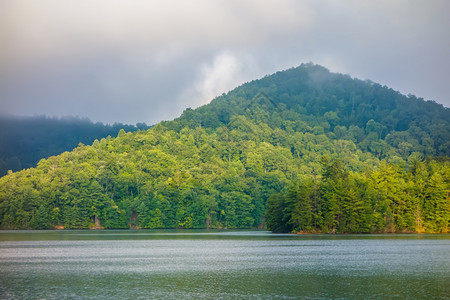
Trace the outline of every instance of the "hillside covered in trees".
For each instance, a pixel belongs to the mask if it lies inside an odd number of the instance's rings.
[[[130,132],[140,130],[148,129],[147,125],[143,123],[136,124],[136,126],[117,123],[110,125],[105,125],[102,123],[94,123],[87,119],[83,119],[76,117],[52,118],[44,116],[23,117],[9,116],[0,116],[0,176],[6,175],[8,170],[17,171],[26,168],[35,167],[40,159],[59,154],[65,151],[69,151],[81,144],[92,144],[95,139],[100,139],[109,136],[116,137],[120,129]]]
[[[407,96],[372,82],[354,79],[347,75],[335,74],[320,66],[305,64],[245,84],[215,99],[209,104],[194,110],[188,109],[176,120],[160,123],[148,130],[129,133],[121,130],[116,138],[103,138],[89,146],[81,145],[72,151],[41,160],[36,167],[9,174],[0,179],[0,228],[265,228],[280,232],[448,232],[450,217],[450,110],[434,102]]]

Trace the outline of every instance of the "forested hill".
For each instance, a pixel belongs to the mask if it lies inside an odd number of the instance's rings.
[[[79,143],[86,144],[92,144],[95,139],[100,139],[109,136],[116,137],[120,129],[130,132],[138,130],[144,130],[149,128],[146,124],[140,123],[135,126],[118,123],[111,125],[105,125],[102,123],[94,123],[87,119],[83,119],[76,117],[53,118],[45,116],[22,117],[12,116],[0,116],[0,176],[6,175],[7,170],[18,171],[24,168],[35,167],[40,159],[59,154],[65,151],[69,151],[77,147]]]
[[[171,122],[170,128],[179,129],[185,126],[200,126],[214,128],[229,124],[238,114],[259,123],[263,122],[272,128],[289,129],[316,134],[325,134],[330,138],[352,140],[363,150],[377,153],[380,157],[384,156],[391,146],[402,149],[405,154],[417,151],[427,155],[450,155],[450,110],[435,102],[419,99],[412,95],[405,96],[389,88],[372,82],[353,79],[347,75],[332,73],[323,67],[311,64],[305,64],[299,67],[280,72],[245,84],[234,90],[215,99],[210,104],[193,111],[189,109],[175,122]]]
[[[37,167],[10,174],[0,178],[0,228],[262,228],[282,232],[448,232],[450,217],[450,202],[448,192],[450,188],[450,111],[441,105],[404,95],[374,83],[332,73],[320,66],[306,64],[243,85],[215,99],[209,104],[194,110],[188,109],[176,120],[161,123],[148,130],[130,133],[120,132],[117,138],[107,138],[40,161]]]

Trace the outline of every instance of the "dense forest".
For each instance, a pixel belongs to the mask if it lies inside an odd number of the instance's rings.
[[[375,232],[448,232],[450,217],[450,110],[434,102],[403,95],[391,89],[369,81],[362,81],[346,75],[332,73],[323,67],[311,64],[303,65],[247,83],[215,99],[209,104],[196,109],[187,109],[178,119],[160,123],[147,130],[127,133],[121,129],[116,138],[109,137],[94,141],[92,145],[81,145],[72,151],[41,160],[36,167],[8,174],[0,179],[0,228],[265,228],[278,232],[368,233]]]
[[[6,175],[8,170],[17,171],[26,168],[35,167],[40,159],[59,154],[65,151],[69,151],[81,144],[92,144],[95,139],[100,139],[109,136],[116,137],[120,129],[130,132],[138,130],[144,130],[150,128],[144,123],[139,123],[135,126],[118,123],[111,125],[105,125],[102,123],[94,123],[88,119],[83,119],[76,117],[53,118],[45,116],[22,117],[12,116],[0,116],[0,176]]]

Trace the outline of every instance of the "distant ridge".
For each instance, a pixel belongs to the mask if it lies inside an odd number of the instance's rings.
[[[100,139],[109,136],[116,136],[121,128],[128,132],[129,131],[143,130],[149,128],[146,124],[140,123],[135,126],[116,123],[112,125],[105,125],[101,123],[94,123],[89,120],[76,117],[53,118],[45,116],[19,117],[17,116],[0,116],[0,176],[5,175],[8,170],[17,171],[24,168],[35,167],[37,163],[40,159],[59,154],[65,151],[69,151],[77,147],[79,143],[86,144],[92,144],[95,139]]]

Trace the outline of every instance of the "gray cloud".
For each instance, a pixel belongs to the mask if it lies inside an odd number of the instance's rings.
[[[450,5],[446,0],[424,1],[316,1],[263,1],[252,0],[238,1],[180,0],[158,1],[93,0],[89,1],[61,0],[3,0],[0,5],[0,109],[2,113],[21,114],[76,115],[89,118],[95,121],[132,123],[141,122],[153,123],[178,116],[186,107],[196,107],[247,81],[306,62],[322,64],[333,71],[345,73],[363,79],[370,79],[405,93],[409,93],[450,106],[448,77],[450,45],[446,12],[450,11]]]

